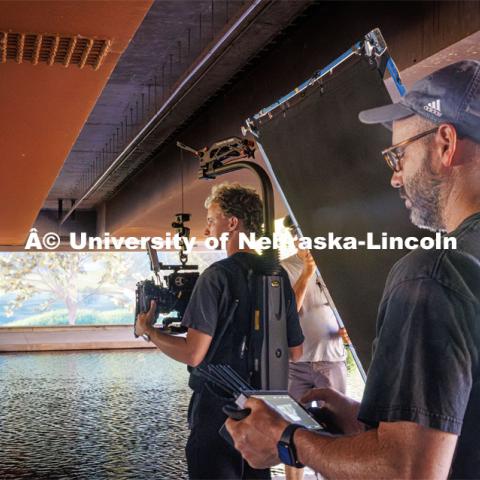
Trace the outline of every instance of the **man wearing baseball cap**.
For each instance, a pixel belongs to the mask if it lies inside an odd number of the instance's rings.
[[[237,447],[252,466],[265,467],[279,462],[277,450],[279,440],[284,451],[287,445],[292,463],[305,464],[328,478],[480,478],[480,338],[480,62],[466,60],[447,66],[418,81],[400,102],[360,112],[360,120],[365,123],[381,123],[392,129],[393,145],[382,153],[392,172],[391,185],[399,190],[414,225],[436,231],[440,230],[457,239],[457,250],[416,250],[399,260],[390,272],[379,309],[374,352],[361,404],[331,389],[313,389],[302,401],[324,401],[324,410],[347,435],[334,437],[310,432],[286,421],[257,399],[249,399],[247,405],[252,413],[241,421],[228,420],[228,427]]]

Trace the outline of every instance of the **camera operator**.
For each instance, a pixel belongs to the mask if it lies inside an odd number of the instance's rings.
[[[207,218],[206,236],[219,238],[228,233],[227,258],[217,262],[208,267],[198,279],[181,324],[189,329],[185,338],[173,337],[149,325],[155,310],[154,301],[148,313],[138,315],[136,325],[136,335],[147,333],[152,341],[166,354],[176,360],[187,364],[191,373],[189,383],[193,391],[189,407],[188,421],[191,430],[186,449],[189,477],[197,479],[270,479],[270,469],[257,470],[250,467],[236,450],[217,433],[227,418],[221,408],[231,401],[211,384],[195,373],[195,367],[208,364],[225,364],[231,366],[248,382],[249,378],[249,360],[248,343],[252,320],[253,300],[249,287],[248,276],[258,263],[258,255],[250,249],[239,249],[239,234],[262,233],[262,201],[254,189],[237,184],[223,183],[213,188],[205,203]],[[287,322],[287,334],[290,359],[297,360],[301,357],[303,338],[297,314],[294,294],[290,286],[287,274],[283,272],[286,286]]]

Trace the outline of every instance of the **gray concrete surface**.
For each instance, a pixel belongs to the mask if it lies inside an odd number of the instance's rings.
[[[156,348],[153,344],[145,341],[141,338],[134,338],[132,325],[113,325],[111,326],[76,326],[54,327],[0,327],[0,352],[21,352],[44,351],[89,350],[145,348]]]

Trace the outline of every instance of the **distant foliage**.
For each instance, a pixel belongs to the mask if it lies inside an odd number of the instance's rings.
[[[346,361],[347,371],[350,373],[352,373],[358,370],[357,366],[351,352],[349,348],[347,348],[347,352]]]
[[[62,302],[65,306],[69,325],[76,324],[79,307],[85,304],[94,296],[109,297],[118,307],[133,310],[132,273],[133,259],[121,252],[110,253],[82,252],[68,252],[28,253],[15,253],[0,256],[0,291],[7,292],[14,296],[5,307],[5,316],[10,316],[26,302],[36,295],[42,295],[45,300],[38,308],[39,313],[48,311],[55,303]]]
[[[123,324],[133,323],[134,295],[136,282],[152,277],[147,254],[138,252],[17,252],[6,254],[0,254],[0,297],[7,301],[4,307],[4,317],[11,317],[16,313],[25,314],[25,308],[31,309],[32,303],[37,304],[29,317],[3,321],[1,326],[25,326]],[[196,264],[201,272],[210,264],[223,257],[224,253],[216,252],[192,253],[189,257],[189,265]],[[158,251],[159,261],[168,264],[179,264],[178,254],[174,252],[166,252]],[[172,271],[162,271],[164,277]]]

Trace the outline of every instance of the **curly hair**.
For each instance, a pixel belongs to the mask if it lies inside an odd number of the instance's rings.
[[[234,216],[243,221],[244,227],[248,233],[254,233],[259,236],[262,232],[263,214],[263,204],[260,197],[254,188],[236,183],[231,183],[225,182],[213,187],[211,193],[207,198],[205,202],[205,208],[209,208],[212,203],[218,204],[226,217]]]

